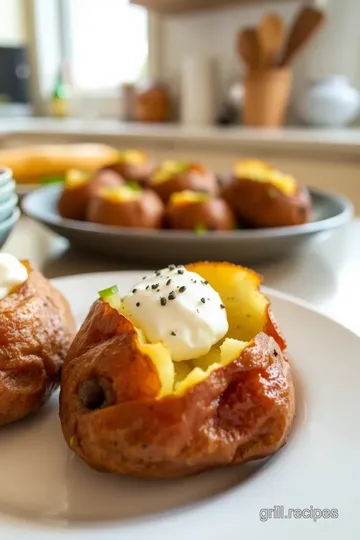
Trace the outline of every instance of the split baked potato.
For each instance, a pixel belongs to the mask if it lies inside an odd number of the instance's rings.
[[[62,365],[75,332],[75,323],[67,301],[47,280],[26,261],[19,261],[27,268],[28,278],[24,283],[0,300],[0,426],[12,423],[38,410],[47,400],[59,384]]]
[[[244,224],[256,228],[261,228],[289,226],[307,223],[310,219],[311,203],[311,198],[307,189],[299,185],[292,176],[286,175],[263,162],[256,160],[239,161],[235,166],[231,181],[226,183],[222,191],[222,195],[235,211],[238,219]]]
[[[149,229],[156,229],[161,227],[164,213],[164,207],[160,198],[153,191],[137,189],[125,185],[120,187],[101,190],[91,198],[87,210],[86,217],[88,221],[108,225],[126,227]]]
[[[156,192],[165,203],[167,203],[171,195],[176,192],[187,190],[215,195],[217,191],[217,181],[215,175],[210,171],[200,164],[172,161],[164,161],[154,172],[151,178],[149,186]]]
[[[166,209],[166,222],[170,228],[180,230],[191,230],[199,232],[222,230],[232,230],[236,228],[236,219],[229,205],[222,199],[203,193],[188,191],[184,191],[172,194]]]
[[[154,167],[146,153],[139,150],[126,150],[118,153],[117,160],[111,163],[104,168],[106,170],[113,170],[117,172],[127,181],[135,182],[144,187],[148,185],[152,174],[154,170]]]
[[[94,174],[71,169],[65,174],[65,182],[63,190],[58,201],[58,209],[61,216],[65,218],[77,220],[85,220],[87,209],[90,199],[98,193],[101,188],[121,186],[125,181],[116,171],[110,170],[100,170]]]
[[[286,344],[272,316],[269,300],[259,290],[261,278],[251,270],[226,263],[203,263],[190,264],[186,269],[198,274],[203,284],[210,284],[220,295],[227,312],[229,328],[225,337],[200,358],[183,362],[174,362],[163,342],[149,343],[142,332],[122,312],[122,303],[116,292],[95,302],[71,346],[63,369],[60,399],[60,418],[66,442],[73,451],[95,469],[145,478],[161,478],[182,477],[215,467],[239,463],[272,455],[286,443],[293,421],[295,404],[292,372],[285,354]]]

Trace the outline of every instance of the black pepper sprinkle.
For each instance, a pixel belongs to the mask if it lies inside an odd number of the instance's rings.
[[[137,302],[136,305],[138,308],[140,306],[140,302]]]
[[[220,304],[220,308],[223,309],[225,309],[225,305],[224,304]]]
[[[176,298],[176,294],[175,291],[171,291],[168,296],[169,301],[170,300],[174,300]]]
[[[157,292],[160,292],[160,289],[158,289]]]
[[[146,290],[148,290],[150,286],[148,286],[150,285],[146,286]]]
[[[182,286],[179,288],[179,292],[181,293],[185,292],[186,288],[186,286]]]
[[[181,275],[184,274],[184,269],[181,268],[177,270],[177,273]]]
[[[154,284],[150,287],[154,290],[157,289],[159,287],[159,283],[155,284]]]
[[[172,264],[168,266],[169,270],[174,270],[175,268],[175,266],[176,265]]]
[[[168,281],[166,283],[167,286],[169,286],[172,280],[170,279],[168,279]]]
[[[202,299],[201,297],[201,301],[204,305],[206,303],[206,299],[203,297]]]
[[[205,280],[201,282],[204,284],[205,285],[209,284],[208,283],[208,281]]]
[[[172,336],[176,336],[176,334],[173,330],[171,333]]]
[[[142,276],[142,280],[145,280],[147,276],[144,276],[143,278]]]
[[[164,306],[166,305],[167,301],[165,297],[161,297],[160,302],[161,305]]]
[[[136,288],[132,290],[132,293],[136,293],[137,289]]]
[[[160,271],[156,271],[155,274],[156,276],[160,276],[161,274],[161,272]]]
[[[273,352],[273,354],[276,358],[278,356],[278,352],[274,349]]]

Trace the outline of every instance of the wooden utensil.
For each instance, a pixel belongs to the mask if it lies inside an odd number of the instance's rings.
[[[279,65],[282,66],[289,65],[295,56],[308,42],[315,33],[321,26],[325,20],[325,15],[322,11],[309,7],[304,7],[298,14],[295,20],[289,35],[285,51]]]
[[[258,30],[258,36],[260,47],[261,63],[261,67],[268,68],[273,67],[276,63],[278,55],[283,46],[285,39],[285,26],[282,18],[275,14],[269,14],[264,16],[260,22]]]
[[[242,30],[238,35],[237,50],[240,58],[250,70],[255,70],[259,68],[260,54],[260,47],[256,28],[249,27]]]

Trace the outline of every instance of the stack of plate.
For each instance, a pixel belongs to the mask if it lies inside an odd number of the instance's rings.
[[[0,166],[0,247],[2,247],[20,216],[20,211],[18,207],[18,198],[16,192],[16,185],[12,175],[12,170],[4,168]]]

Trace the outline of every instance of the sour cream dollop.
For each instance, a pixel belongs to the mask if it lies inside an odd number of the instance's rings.
[[[27,270],[25,266],[19,262],[17,258],[9,254],[4,253],[0,253],[0,299],[2,299],[9,295],[15,288],[23,284],[28,278],[28,274]]]
[[[219,294],[201,276],[196,273],[188,271],[182,266],[169,265],[169,267],[158,271],[145,278],[133,287],[132,291],[123,298],[123,304],[126,316],[132,321],[134,325],[142,330],[147,340],[152,343],[161,341],[169,348],[173,361],[183,361],[197,358],[207,353],[214,344],[224,337],[228,330],[228,323],[226,311]]]

